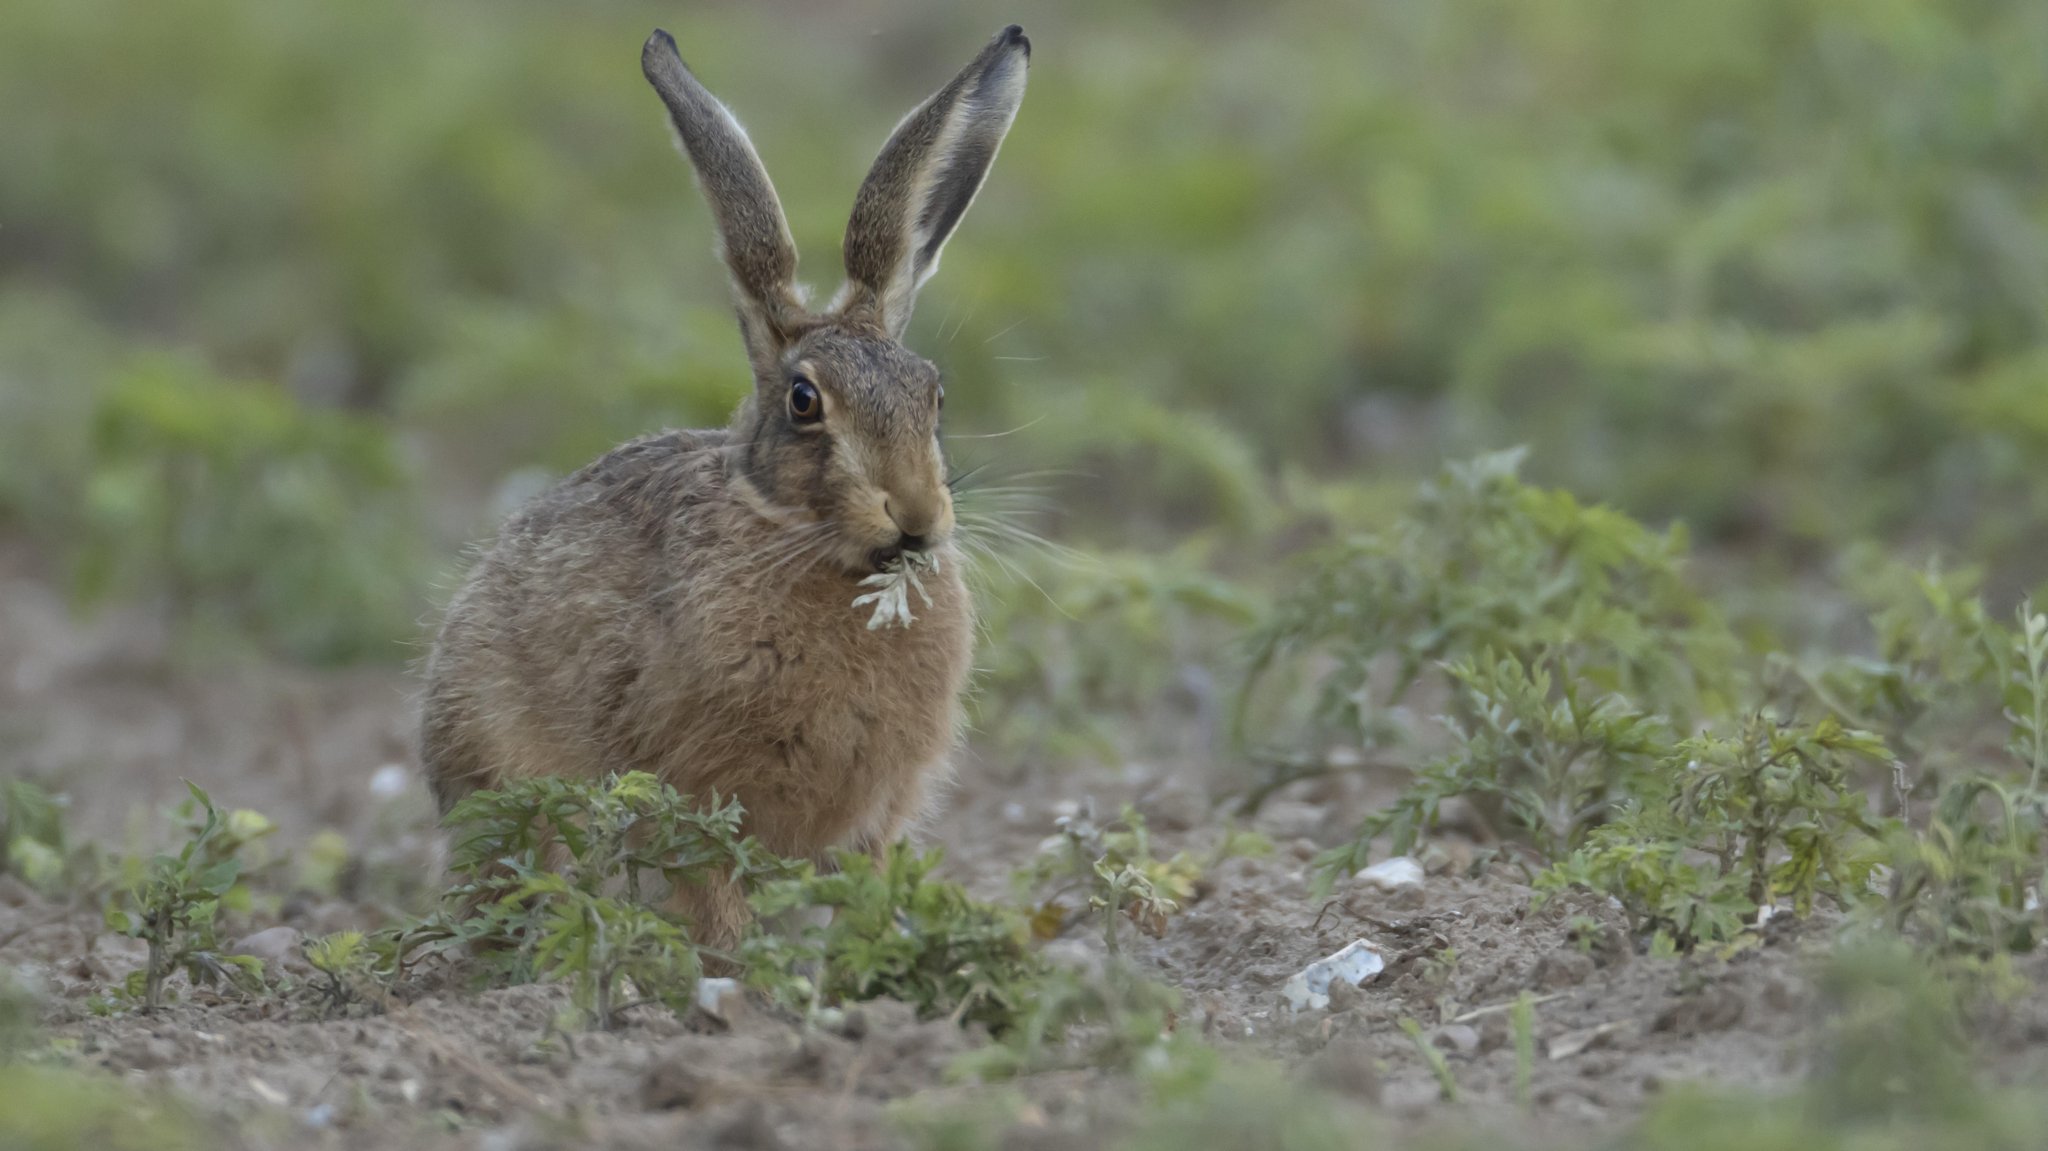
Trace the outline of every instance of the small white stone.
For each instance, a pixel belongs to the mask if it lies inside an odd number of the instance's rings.
[[[1384,970],[1386,965],[1383,955],[1376,945],[1365,939],[1359,939],[1327,957],[1312,963],[1286,981],[1281,990],[1282,1001],[1293,1011],[1319,1010],[1329,1007],[1328,990],[1333,981],[1340,979],[1354,987],[1358,987]]]
[[[303,937],[299,929],[289,926],[278,926],[255,932],[242,938],[233,945],[231,954],[256,958],[268,962],[283,963],[300,957],[300,947]]]
[[[744,990],[734,978],[715,977],[700,979],[697,986],[696,1002],[699,1009],[716,1019],[729,1022],[744,1009]]]
[[[404,766],[396,763],[389,763],[378,768],[373,774],[369,782],[369,790],[374,797],[385,800],[396,798],[408,789],[410,782],[409,774]]]
[[[247,1081],[251,1090],[265,1102],[273,1106],[283,1107],[289,1103],[289,1097],[282,1091],[270,1085],[259,1078],[252,1077]]]
[[[1425,878],[1424,870],[1417,860],[1407,856],[1398,856],[1383,860],[1359,871],[1356,876],[1357,880],[1368,886],[1391,892],[1422,889]]]

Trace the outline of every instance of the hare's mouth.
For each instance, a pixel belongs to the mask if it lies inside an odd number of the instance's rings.
[[[868,558],[870,565],[878,574],[902,558],[905,549],[898,545],[887,546],[870,551]]]

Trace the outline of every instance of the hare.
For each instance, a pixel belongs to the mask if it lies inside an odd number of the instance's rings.
[[[947,466],[937,434],[944,393],[937,368],[900,344],[917,293],[982,184],[1022,100],[1031,47],[1012,25],[894,129],[857,194],[842,246],[847,284],[824,311],[810,311],[794,278],[798,256],[770,179],[738,122],[691,74],[665,31],[645,42],[641,63],[709,200],[755,385],[725,429],[665,432],[627,443],[555,485],[511,517],[452,598],[427,664],[422,720],[423,764],[443,813],[469,792],[541,775],[594,779],[631,770],[650,771],[689,796],[739,798],[750,834],[783,855],[821,860],[831,848],[879,851],[918,818],[956,740],[972,645],[972,605],[961,579]],[[877,628],[853,605],[863,580],[909,561],[924,571],[914,624]],[[743,896],[731,882],[678,890],[671,898],[707,944],[730,944],[748,920]]]

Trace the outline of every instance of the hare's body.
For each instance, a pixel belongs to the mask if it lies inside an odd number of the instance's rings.
[[[622,446],[544,493],[508,522],[452,600],[427,668],[422,757],[443,810],[469,792],[536,775],[590,779],[648,770],[690,796],[740,799],[748,831],[777,853],[821,860],[831,848],[880,849],[917,817],[955,739],[971,654],[972,613],[951,534],[954,516],[936,427],[943,394],[936,369],[898,344],[915,293],[980,184],[1021,98],[1029,43],[1012,27],[896,129],[858,197],[844,246],[849,284],[829,313],[808,313],[792,281],[796,260],[772,187],[736,121],[689,75],[663,32],[648,41],[642,65],[663,100],[717,218],[757,387],[725,430],[662,433]],[[871,627],[870,613],[853,606],[865,578],[916,559],[924,572],[908,626]],[[729,943],[745,920],[745,902],[727,884],[676,893],[708,943]]]
[[[868,613],[851,608],[859,579],[832,565],[778,566],[786,532],[730,493],[722,433],[672,432],[625,445],[567,480],[512,519],[452,602],[430,668],[423,741],[444,805],[479,786],[539,774],[595,779],[625,770],[651,771],[688,795],[739,797],[749,814],[749,830],[778,853],[813,857],[829,846],[876,844],[894,838],[920,809],[928,780],[941,771],[957,727],[957,702],[969,669],[972,612],[950,548],[938,552],[940,571],[922,581],[933,598],[909,628],[866,629]]]

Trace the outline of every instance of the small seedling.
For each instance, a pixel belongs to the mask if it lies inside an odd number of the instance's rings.
[[[1535,996],[1525,989],[1513,1003],[1509,1013],[1509,1019],[1515,1057],[1515,1071],[1514,1090],[1516,1103],[1525,1110],[1533,1108],[1533,1071],[1535,1059]]]
[[[921,853],[901,842],[877,857],[841,852],[834,871],[822,873],[807,867],[793,877],[765,882],[752,897],[753,907],[763,919],[810,907],[833,909],[830,925],[806,927],[789,936],[757,932],[743,950],[751,982],[787,1005],[804,1009],[888,996],[916,1006],[921,1016],[983,1022],[998,1030],[1010,1025],[1024,1005],[1043,968],[1027,945],[1027,928],[1008,910],[973,900],[960,886],[930,878],[942,852]]]
[[[432,955],[464,955],[480,966],[487,982],[506,983],[555,978],[572,982],[577,1003],[600,1028],[615,1026],[621,1012],[643,1001],[686,1006],[703,964],[685,925],[654,910],[658,901],[678,885],[718,881],[748,883],[791,873],[792,866],[740,832],[743,811],[735,800],[700,806],[648,773],[634,772],[599,782],[536,778],[468,796],[448,814],[457,831],[452,863],[459,880],[445,897],[443,910],[372,940],[382,966],[397,970]]]
[[[1449,1104],[1457,1102],[1458,1090],[1455,1078],[1444,1055],[1431,1041],[1420,1024],[1412,1018],[1404,1017],[1398,1021],[1399,1027],[1410,1039],[1437,1081],[1441,1099]]]
[[[1153,857],[1149,831],[1142,816],[1127,805],[1116,820],[1098,823],[1090,810],[1055,821],[1056,833],[1042,844],[1038,856],[1013,878],[1020,897],[1031,901],[1033,934],[1046,940],[1064,934],[1078,919],[1079,902],[1101,918],[1106,946],[1113,955],[1119,951],[1118,926],[1126,919],[1151,937],[1163,936],[1169,920],[1193,898],[1203,867],[1185,852],[1163,861]],[[1260,841],[1235,838],[1226,841],[1225,849],[1255,850]]]
[[[311,987],[327,1014],[337,1013],[360,1001],[362,990],[372,978],[377,956],[374,949],[369,946],[363,933],[356,931],[341,931],[304,944],[304,957],[322,978]]]
[[[254,813],[235,812],[224,821],[206,791],[187,781],[195,827],[177,855],[158,854],[147,865],[144,873],[105,914],[111,930],[145,941],[148,947],[146,967],[129,978],[127,992],[141,1001],[144,1012],[153,1012],[161,1005],[165,979],[181,969],[194,984],[254,988],[262,983],[262,963],[256,958],[223,954],[217,932],[221,906],[235,890],[244,866],[238,851],[254,838],[270,831],[270,824]]]

